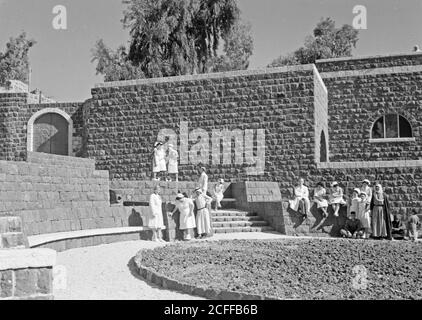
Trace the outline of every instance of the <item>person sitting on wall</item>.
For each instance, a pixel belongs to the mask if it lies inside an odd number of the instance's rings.
[[[215,211],[219,211],[217,210],[222,207],[221,202],[223,200],[224,196],[223,191],[224,193],[224,180],[222,179],[220,179],[219,183],[216,184],[214,189],[215,205]]]
[[[158,181],[157,174],[163,172],[167,172],[166,168],[165,151],[162,142],[157,141],[154,145],[153,158],[153,179],[154,181]]]
[[[364,234],[364,229],[360,220],[356,218],[356,212],[351,212],[350,214],[350,218],[347,218],[347,219],[344,226],[340,231],[341,236],[344,238],[354,238],[352,239],[362,238]]]
[[[331,184],[332,190],[329,198],[329,202],[333,208],[334,212],[334,216],[337,217],[339,216],[339,211],[341,206],[346,204],[346,203],[343,197],[343,190],[336,181]]]
[[[149,204],[150,214],[148,218],[148,226],[152,231],[152,241],[165,242],[162,238],[162,229],[164,229],[163,217],[162,206],[162,201],[160,195],[160,186],[156,185],[153,190],[153,194],[150,195]]]
[[[179,193],[176,197],[176,201],[174,210],[170,214],[171,216],[178,210],[180,214],[179,219],[179,229],[183,231],[183,241],[187,241],[191,240],[191,236],[188,229],[192,229],[196,228],[196,224],[194,212],[194,206],[193,201],[183,194]]]
[[[327,211],[328,205],[328,201],[325,199],[326,195],[326,190],[322,182],[318,182],[316,187],[314,190],[314,201],[317,205],[317,208],[322,210],[324,219],[325,218],[328,217],[328,213]]]
[[[420,220],[415,209],[413,209],[412,212],[411,216],[409,217],[408,226],[408,236],[410,240],[416,241],[418,238],[418,227],[420,224]]]
[[[304,180],[305,179],[301,178],[298,180],[298,184],[294,189],[294,200],[290,200],[290,207],[297,212],[301,204],[305,205],[304,206],[304,210],[303,214],[305,218],[310,214],[310,207],[309,192],[308,188],[304,185]]]
[[[167,159],[168,163],[168,173],[169,175],[174,174],[175,176],[175,180],[177,183],[178,179],[178,153],[177,151],[172,144],[168,144],[168,155]]]
[[[392,223],[392,238],[396,240],[402,240],[405,238],[405,234],[404,225],[400,218],[398,214],[394,214],[394,217]]]
[[[195,191],[195,196],[194,200],[197,208],[196,222],[198,237],[198,239],[208,236],[212,233],[211,222],[210,216],[208,208],[208,203],[211,203],[212,198],[208,196],[203,192],[201,188],[197,188]]]

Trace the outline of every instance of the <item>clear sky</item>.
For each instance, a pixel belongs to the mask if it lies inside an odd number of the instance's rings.
[[[30,54],[32,73],[31,89],[37,88],[60,101],[82,101],[90,97],[90,91],[94,84],[102,81],[102,76],[95,76],[95,66],[91,61],[91,50],[96,40],[103,38],[106,44],[114,48],[121,44],[126,44],[128,40],[128,31],[124,30],[120,21],[124,6],[120,0],[0,0],[0,47],[2,51],[9,37],[18,35],[22,29],[37,41]],[[278,56],[293,51],[303,44],[304,37],[311,33],[314,27],[321,17],[332,17],[338,25],[346,23],[351,24],[354,18],[353,7],[357,5],[366,5],[368,29],[360,31],[360,40],[354,55],[366,55],[410,52],[415,43],[422,46],[422,0],[238,0],[244,19],[252,23],[255,50],[251,60],[250,68],[259,68],[265,66]],[[51,26],[55,15],[51,12],[56,5],[64,5],[67,10],[67,30],[56,30]]]

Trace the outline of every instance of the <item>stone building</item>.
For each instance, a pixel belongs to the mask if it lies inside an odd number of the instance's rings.
[[[92,98],[84,102],[64,103],[32,104],[27,92],[0,92],[0,159],[8,161],[27,160],[27,152],[38,152],[94,159],[98,170],[108,170],[111,188],[132,190],[151,178],[151,153],[153,144],[158,138],[169,139],[178,147],[180,158],[180,181],[193,181],[197,179],[197,165],[201,164],[207,166],[211,182],[223,178],[234,183],[247,181],[274,182],[278,184],[282,199],[287,199],[297,178],[304,177],[311,188],[319,181],[329,183],[336,180],[345,188],[347,194],[365,178],[383,184],[390,197],[392,208],[406,217],[412,208],[421,208],[422,150],[422,52],[407,54],[322,60],[315,64],[256,70],[116,82],[98,84],[92,90]],[[99,197],[98,201],[105,201],[107,197]],[[262,194],[255,199],[266,199]],[[101,186],[102,193],[108,186]]]

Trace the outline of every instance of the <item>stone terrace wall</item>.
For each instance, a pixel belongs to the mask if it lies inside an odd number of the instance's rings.
[[[331,62],[324,62],[316,64],[322,70],[344,70],[349,69],[353,71],[326,72],[321,75],[328,89],[329,105],[329,119],[330,161],[367,161],[390,160],[416,160],[422,158],[422,120],[420,116],[422,112],[422,55],[417,53],[412,55],[362,59],[340,60],[335,59]],[[383,114],[398,113],[406,118],[412,127],[415,141],[399,142],[370,142],[371,130],[374,122]],[[370,70],[354,70],[358,68],[364,69],[370,67],[375,68]]]
[[[92,90],[93,99],[87,118],[87,149],[88,157],[96,159],[98,168],[108,170],[112,180],[144,180],[150,178],[152,145],[156,141],[159,130],[166,128],[171,129],[180,134],[180,121],[187,121],[190,129],[201,128],[210,133],[214,129],[242,130],[247,129],[265,129],[266,141],[266,160],[265,175],[247,176],[244,171],[245,165],[212,165],[208,162],[210,180],[215,181],[220,178],[236,180],[278,180],[291,183],[295,172],[301,169],[306,170],[315,162],[314,76],[317,71],[313,65],[262,70],[143,80],[101,84]],[[180,164],[180,180],[197,180],[196,166]]]
[[[109,177],[107,171],[94,171],[94,160],[46,155],[45,160],[41,161],[43,154],[33,154],[29,156],[29,162],[14,162],[0,161],[0,215],[14,215],[22,217],[25,233],[29,235],[86,229],[114,227],[128,226],[126,214],[123,207],[110,207],[109,200]]]

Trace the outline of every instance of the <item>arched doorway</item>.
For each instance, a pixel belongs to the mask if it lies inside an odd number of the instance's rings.
[[[28,123],[28,139],[27,150],[29,151],[47,153],[61,155],[72,155],[72,139],[73,123],[71,117],[62,110],[54,108],[47,108],[38,112],[32,116]]]
[[[321,131],[320,140],[320,162],[327,162],[327,150],[326,139],[324,131]]]

